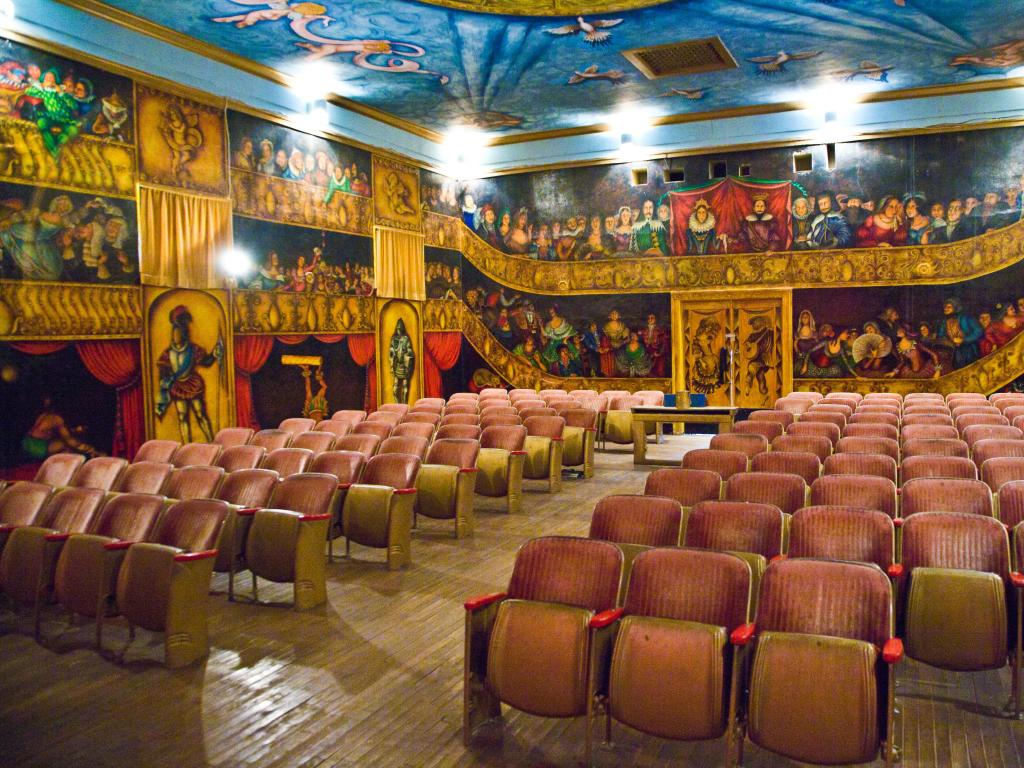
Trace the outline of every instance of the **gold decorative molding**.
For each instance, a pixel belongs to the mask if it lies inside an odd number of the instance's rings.
[[[462,250],[463,236],[464,231],[468,234],[469,230],[460,219],[428,211],[423,213],[423,227],[425,238],[425,245],[434,247],[445,248],[453,250]]]
[[[376,310],[374,297],[308,292],[300,293],[245,290],[236,290],[231,293],[235,333],[242,334],[374,333],[376,325]]]
[[[641,293],[678,290],[727,291],[754,288],[821,288],[945,284],[974,279],[1005,268],[1024,259],[1024,221],[956,243],[925,246],[674,257],[626,256],[587,262],[546,262],[502,253],[486,243],[462,223],[462,253],[469,262],[487,276],[514,289],[539,294],[594,293]]]
[[[330,203],[325,202],[328,188],[311,185],[300,181],[268,176],[257,172],[241,170],[233,167],[231,171],[231,194],[234,213],[261,220],[368,236],[372,233],[372,198],[349,193],[335,192]]]
[[[374,220],[377,225],[403,230],[417,232],[422,232],[422,214],[420,200],[420,176],[418,167],[374,154],[372,158],[372,177]]]
[[[516,387],[540,389],[545,388],[582,389],[586,388],[601,391],[612,389],[630,391],[649,390],[672,391],[671,379],[580,377],[559,377],[530,365],[521,357],[512,353],[493,336],[481,320],[463,304],[462,309],[462,331],[466,339],[499,376]]]
[[[640,9],[665,4],[668,0],[485,0],[420,0],[427,4],[468,12],[509,15],[514,16],[574,16],[585,14],[589,16]]]
[[[462,311],[463,303],[459,300],[428,300],[423,303],[422,315],[423,331],[462,331]]]
[[[793,389],[827,393],[832,391],[841,392],[893,392],[903,394],[914,392],[936,392],[944,395],[956,392],[981,392],[986,394],[999,390],[1024,374],[1024,335],[1018,335],[1006,345],[969,365],[937,378],[920,379],[900,378],[794,378]]]
[[[142,330],[142,312],[139,286],[119,286],[50,282],[0,281],[0,338],[7,340],[44,340],[94,338],[123,338],[140,337]]]

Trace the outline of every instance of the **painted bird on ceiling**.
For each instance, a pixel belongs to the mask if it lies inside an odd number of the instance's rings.
[[[709,90],[704,88],[690,89],[682,89],[673,87],[667,92],[661,94],[662,97],[681,96],[693,100],[698,100],[703,98]]]
[[[780,51],[773,55],[754,57],[747,60],[753,63],[757,63],[759,68],[760,73],[768,75],[780,73],[785,71],[785,65],[789,62],[809,59],[820,55],[823,51],[806,51],[795,53],[789,53],[785,51]]]
[[[594,20],[588,23],[583,16],[578,16],[575,24],[569,24],[559,27],[544,29],[549,34],[561,36],[583,33],[583,39],[593,45],[604,44],[610,41],[611,35],[606,29],[622,23],[623,19]]]
[[[866,60],[861,62],[857,69],[844,69],[835,71],[833,75],[837,78],[849,81],[861,76],[871,80],[883,82],[888,82],[888,73],[893,67],[884,67],[872,61]]]
[[[571,85],[593,80],[607,80],[615,84],[620,84],[626,79],[626,74],[623,70],[613,69],[600,73],[598,65],[594,64],[581,71],[574,70],[567,83]]]

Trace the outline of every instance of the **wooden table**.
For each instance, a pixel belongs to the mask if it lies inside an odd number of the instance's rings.
[[[634,466],[644,465],[679,466],[679,461],[647,459],[646,454],[647,439],[646,430],[646,423],[708,423],[717,424],[719,433],[731,432],[736,412],[740,409],[733,407],[691,407],[681,408],[661,406],[638,406],[632,408],[632,433],[634,448]]]

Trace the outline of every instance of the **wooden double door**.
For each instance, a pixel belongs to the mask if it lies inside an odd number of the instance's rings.
[[[742,408],[770,408],[776,399],[792,389],[792,356],[790,352],[792,329],[791,293],[787,291],[726,293],[714,297],[673,294],[672,311],[674,389],[706,394],[709,405],[735,405]]]

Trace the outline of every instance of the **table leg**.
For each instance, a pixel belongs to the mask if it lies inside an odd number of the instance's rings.
[[[631,429],[634,447],[634,466],[646,464],[646,442],[647,438],[646,433],[645,424],[646,423],[634,418],[631,425]]]

